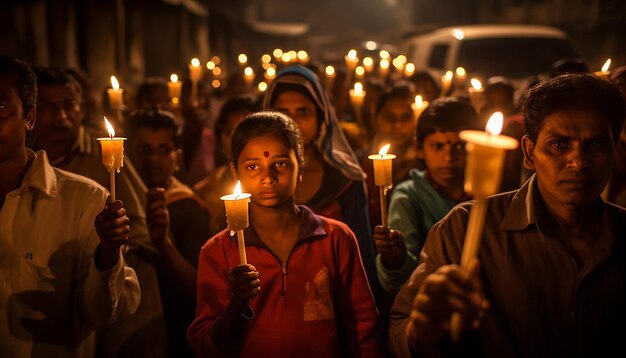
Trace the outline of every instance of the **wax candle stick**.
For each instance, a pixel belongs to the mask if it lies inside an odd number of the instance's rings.
[[[123,94],[124,90],[120,86],[118,81],[115,76],[111,76],[110,80],[112,88],[107,89],[107,93],[110,107],[114,113],[118,122],[121,123],[123,122],[122,112],[123,104]]]
[[[363,88],[363,86],[360,82],[356,82],[353,89],[350,89],[349,92],[351,103],[354,108],[356,116],[357,123],[362,124],[362,109],[366,92]]]
[[[202,74],[202,67],[200,66],[200,62],[197,58],[193,58],[189,66],[189,75],[191,83],[191,101],[194,105],[198,103],[198,83],[201,78]]]
[[[428,101],[424,101],[421,95],[417,95],[415,98],[415,102],[411,104],[412,110],[413,108],[414,118],[417,120],[420,116],[423,111],[428,107],[429,103]]]
[[[250,67],[246,67],[244,70],[244,79],[246,83],[247,88],[250,89],[254,86],[253,85],[255,77],[254,70]]]
[[[407,63],[405,66],[405,72],[404,70],[405,77],[409,77],[413,75],[415,71],[415,65],[412,63]]]
[[[247,193],[242,193],[240,181],[238,182],[234,190],[233,194],[225,195],[220,198],[224,201],[226,212],[228,229],[229,229],[232,235],[235,231],[237,234],[239,251],[241,264],[247,264],[247,261],[245,249],[245,239],[243,230],[249,226],[248,205],[251,194]]]
[[[455,81],[459,89],[460,88],[464,88],[467,75],[466,70],[462,67],[457,67],[455,71],[456,75],[455,77]]]
[[[387,206],[386,191],[393,185],[392,176],[392,160],[396,158],[396,156],[392,154],[388,154],[387,152],[390,147],[390,143],[381,148],[378,154],[373,154],[368,156],[369,160],[373,160],[375,185],[379,186],[380,194],[381,218],[381,222],[384,227],[388,227],[387,214]]]
[[[168,95],[172,104],[176,106],[178,106],[180,99],[182,88],[182,82],[178,81],[178,77],[175,73],[170,76],[170,80],[168,83]]]
[[[110,192],[112,201],[116,201],[115,176],[115,172],[119,173],[122,166],[124,157],[123,152],[123,145],[126,138],[116,137],[114,129],[107,119],[108,118],[104,117],[105,125],[109,134],[109,137],[97,138],[101,145],[102,158],[102,162],[110,175]]]
[[[359,59],[357,56],[357,52],[355,49],[351,49],[345,57],[345,61],[346,67],[349,73],[351,73],[356,67],[358,65]]]
[[[325,81],[326,89],[330,91],[334,84],[335,76],[336,78],[336,73],[335,69],[332,65],[328,65],[325,69],[325,75],[326,73]]]
[[[479,114],[484,104],[484,90],[480,81],[476,78],[472,78],[470,82],[471,82],[471,87],[468,88],[469,98],[470,96],[470,101],[472,105],[476,110]]]
[[[611,58],[607,59],[603,66],[602,65],[601,71],[598,71],[594,72],[594,75],[604,80],[608,80],[610,73],[609,69],[611,64]]]
[[[468,269],[477,256],[480,245],[487,207],[485,197],[497,193],[501,180],[506,151],[517,148],[518,142],[513,138],[499,134],[503,124],[503,116],[501,112],[495,112],[488,121],[486,132],[471,130],[461,131],[459,135],[461,139],[467,142],[467,160],[465,174],[465,191],[472,194],[476,200],[471,211],[461,258],[461,265],[464,269]],[[455,342],[459,340],[463,324],[462,319],[459,313],[454,313],[451,320],[451,335]]]
[[[387,75],[389,71],[389,69],[390,63],[388,58],[384,58],[380,60],[379,67],[379,76],[384,79]]]
[[[447,96],[451,86],[453,77],[454,75],[452,71],[448,71],[442,76],[441,83],[441,97],[443,97]]]
[[[370,57],[365,57],[363,60],[363,67],[366,73],[370,73],[374,68],[374,62],[372,58]]]

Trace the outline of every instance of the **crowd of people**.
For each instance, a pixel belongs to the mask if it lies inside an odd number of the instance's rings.
[[[364,80],[365,103],[353,107],[348,93],[355,80],[350,71],[341,71],[330,82],[315,64],[283,64],[263,92],[235,80],[216,90],[199,81],[196,96],[190,96],[192,83],[185,80],[181,99],[171,100],[165,78],[146,78],[119,113],[100,105],[81,70],[31,66],[9,55],[0,55],[0,300],[0,350],[3,356],[151,357],[224,356],[259,357],[564,356],[593,356],[625,351],[620,338],[626,331],[626,181],[626,67],[615,68],[607,80],[596,77],[579,61],[564,59],[520,90],[503,76],[488,78],[481,102],[471,101],[465,82],[456,78],[446,89],[427,72],[373,74]],[[496,110],[504,115],[503,133],[520,141],[519,149],[507,153],[498,194],[488,197],[482,244],[469,269],[459,266],[471,210],[476,206],[465,185],[466,145],[460,133],[465,130],[482,130]],[[222,195],[232,193],[237,181],[250,196],[249,225],[244,231],[247,263],[241,263],[238,237],[228,230]],[[115,201],[109,193],[110,174],[103,165],[98,137],[107,137],[101,115],[107,114],[120,134],[126,137],[124,166],[116,175]],[[370,155],[387,143],[396,157],[387,202],[380,201]],[[461,335],[452,334],[451,316],[461,317]],[[429,103],[419,114],[413,106],[417,94]],[[388,223],[384,226],[380,215],[388,206]]]

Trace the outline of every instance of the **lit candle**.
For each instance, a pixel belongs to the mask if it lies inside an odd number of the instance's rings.
[[[260,81],[262,82],[259,82],[257,87],[259,91],[260,92],[262,93],[266,91],[268,86],[266,82]]]
[[[355,76],[357,79],[361,79],[364,77],[365,71],[364,67],[359,65],[355,69]]]
[[[108,89],[107,90],[108,97],[110,106],[112,110],[116,112],[117,116],[121,112],[123,104],[123,94],[124,90],[120,88],[119,83],[115,76],[110,77],[112,88]],[[123,118],[118,118],[119,122]]]
[[[461,258],[461,265],[464,269],[468,269],[478,253],[480,245],[487,205],[485,197],[497,193],[501,181],[503,164],[505,159],[506,150],[516,149],[518,143],[516,139],[500,134],[503,124],[503,113],[495,112],[488,121],[485,132],[472,130],[461,131],[458,137],[467,142],[467,159],[465,173],[465,191],[474,195],[475,202],[471,210]],[[459,339],[463,323],[460,314],[454,312],[451,322],[451,334],[455,342]]]
[[[484,90],[480,81],[473,77],[470,81],[472,86],[468,88],[469,95],[471,104],[472,104],[478,113],[484,104]]]
[[[351,72],[355,69],[358,64],[359,60],[357,56],[357,52],[355,49],[351,49],[345,57],[345,60],[346,66],[349,72]]]
[[[112,201],[116,201],[115,178],[115,173],[120,171],[120,169],[123,165],[124,154],[123,153],[123,145],[126,138],[116,137],[114,129],[107,119],[104,116],[105,125],[109,134],[109,137],[97,138],[101,145],[102,159],[102,163],[110,174],[110,192]]]
[[[452,71],[448,71],[442,76],[441,85],[441,96],[443,97],[447,96],[449,90],[451,86],[452,80],[454,75]]]
[[[196,58],[193,58],[189,66],[189,74],[191,82],[191,100],[194,105],[198,102],[198,81],[200,80],[202,73],[202,69],[200,65],[200,61]]]
[[[238,55],[238,62],[241,66],[245,66],[246,65],[248,60],[247,55],[246,55],[242,53]]]
[[[336,73],[335,69],[332,65],[328,65],[325,69],[325,84],[327,89],[331,89],[333,87],[335,76],[336,78]]]
[[[363,60],[363,67],[367,73],[371,72],[373,70],[374,66],[374,62],[372,58],[370,57],[365,57]]]
[[[429,105],[428,101],[424,101],[421,95],[417,95],[415,98],[415,102],[411,104],[414,113],[414,117],[418,120],[421,114]]]
[[[378,154],[373,154],[368,156],[369,159],[373,160],[375,185],[379,186],[380,192],[381,218],[382,224],[384,227],[388,227],[387,216],[387,207],[386,192],[392,185],[392,160],[396,158],[396,156],[392,154],[386,154],[391,144],[387,144],[381,148]]]
[[[354,88],[349,90],[350,97],[351,101],[351,104],[356,107],[361,107],[363,104],[366,93],[367,92],[363,89],[363,85],[359,82],[354,83]]]
[[[247,193],[242,193],[240,181],[238,181],[235,187],[233,194],[222,196],[221,198],[224,202],[226,212],[228,229],[230,230],[232,236],[235,231],[237,233],[240,258],[241,264],[247,264],[244,235],[243,230],[249,226],[248,205],[251,194]]]
[[[255,77],[253,69],[250,67],[246,67],[244,70],[244,78],[248,88],[252,88],[252,87]]]
[[[272,81],[276,76],[276,69],[273,67],[268,67],[264,75],[265,78],[268,83]]]
[[[412,76],[415,71],[415,65],[412,63],[407,63],[405,66],[405,72],[404,72],[406,77],[408,77]]]
[[[178,77],[175,73],[170,76],[170,80],[168,83],[168,94],[172,103],[175,105],[178,105],[181,94],[182,86],[182,82],[178,81]]]
[[[598,71],[594,72],[594,75],[604,80],[608,80],[610,73],[609,69],[611,64],[611,58],[607,59],[603,66],[602,65],[601,71]]]
[[[388,58],[384,58],[380,60],[379,69],[379,74],[381,77],[385,77],[388,73],[390,64]]]
[[[466,76],[466,70],[462,67],[457,67],[455,71],[456,75],[456,82],[460,88],[463,88],[465,86]]]
[[[305,64],[309,62],[309,56],[307,52],[303,50],[301,50],[297,52],[297,57],[300,62]]]

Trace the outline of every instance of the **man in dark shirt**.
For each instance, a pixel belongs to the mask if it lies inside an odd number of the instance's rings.
[[[614,147],[620,133],[624,115],[624,101],[618,90],[608,83],[589,75],[566,75],[541,83],[529,91],[524,98],[523,113],[527,134],[522,141],[525,168],[536,172],[519,190],[489,197],[485,227],[476,265],[470,273],[456,265],[460,260],[471,203],[460,204],[432,229],[422,252],[419,265],[398,295],[391,313],[390,345],[396,356],[437,356],[457,353],[467,356],[601,356],[624,350],[623,337],[626,327],[626,210],[603,201],[600,196],[614,165]],[[460,341],[456,344],[449,338],[451,312],[459,312],[466,323]]]

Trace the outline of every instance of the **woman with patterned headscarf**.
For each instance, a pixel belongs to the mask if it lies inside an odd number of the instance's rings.
[[[302,66],[293,66],[281,70],[266,92],[263,103],[263,109],[280,111],[290,116],[299,126],[305,147],[306,164],[303,169],[295,194],[296,203],[307,205],[318,214],[345,222],[350,227],[357,237],[363,262],[370,282],[375,290],[378,285],[374,262],[374,247],[369,227],[366,192],[364,184],[365,174],[361,168],[341,129],[334,110],[327,95],[323,90],[317,76],[310,70]]]

